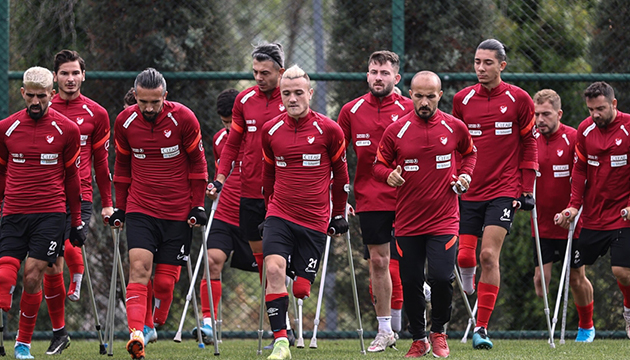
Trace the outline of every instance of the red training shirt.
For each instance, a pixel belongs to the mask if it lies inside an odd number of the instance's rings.
[[[226,180],[221,191],[220,200],[214,216],[215,218],[235,226],[239,226],[239,217],[241,184],[240,177],[241,169],[242,151],[240,151],[231,174]],[[215,170],[218,171],[222,151],[227,141],[229,132],[224,127],[213,136],[213,152],[215,160]]]
[[[80,155],[80,134],[78,126],[60,113],[49,107],[47,112],[41,119],[33,120],[25,109],[13,114],[0,122],[0,194],[4,196],[3,215],[43,213],[66,213],[66,200],[70,208],[72,227],[81,225],[80,181],[79,177]]]
[[[110,135],[110,123],[107,111],[96,102],[82,95],[70,101],[63,100],[59,94],[53,97],[50,107],[60,112],[78,125],[81,133],[81,161],[80,170],[82,200],[92,202],[93,189],[92,182],[92,165],[94,166],[96,182],[99,188],[102,207],[112,207],[111,183],[108,162],[108,154]]]
[[[263,182],[265,201],[268,206],[267,217],[275,216],[326,234],[331,216],[330,202],[332,194],[332,216],[343,215],[346,207],[347,194],[345,190],[349,182],[345,153],[344,135],[338,124],[323,115],[310,110],[306,116],[297,120],[284,113],[263,126],[262,142],[264,158]]]
[[[203,206],[207,179],[207,165],[204,153],[199,122],[192,111],[180,103],[165,101],[162,110],[153,123],[145,120],[137,105],[133,105],[122,111],[115,120],[114,135],[116,147],[115,173],[114,178],[117,207],[128,212],[139,212],[159,219],[185,221],[191,209],[197,206]]]
[[[498,86],[489,91],[480,84],[473,85],[458,92],[453,98],[453,116],[461,120],[466,124],[478,150],[477,174],[468,191],[462,195],[462,200],[473,201],[485,201],[500,197],[519,197],[522,192],[532,192],[535,175],[533,170],[537,170],[537,157],[536,142],[532,133],[534,122],[534,104],[529,95],[517,86],[501,82]]]
[[[576,151],[578,158],[572,172],[571,198],[569,206],[578,209],[583,205],[583,211],[581,217],[583,221],[583,228],[594,230],[612,230],[630,227],[630,222],[623,220],[620,215],[621,210],[630,205],[630,187],[627,182],[630,177],[630,166],[628,166],[628,154],[630,150],[630,115],[617,111],[617,116],[606,128],[598,128],[590,116],[579,125],[577,132]]]
[[[341,110],[337,121],[344,133],[346,146],[352,144],[357,157],[357,166],[355,175],[354,188],[357,212],[372,211],[394,211],[396,204],[396,190],[386,184],[376,181],[372,175],[372,167],[376,158],[378,146],[384,131],[390,124],[414,109],[412,99],[394,93],[382,99],[377,98],[370,92],[344,105]]]
[[[458,197],[450,184],[458,175],[464,173],[472,176],[476,161],[477,153],[466,127],[461,121],[437,109],[435,114],[428,120],[421,119],[414,111],[391,124],[385,131],[380,143],[374,168],[374,176],[378,181],[386,183],[395,163],[402,167],[402,176],[405,181],[403,185],[396,188],[397,196],[395,215],[396,229],[396,236],[437,235],[457,235],[459,228],[459,216]],[[455,152],[462,155],[460,168],[456,170]]]
[[[260,91],[258,85],[247,89],[238,94],[234,102],[232,127],[222,155],[224,161],[219,167],[219,173],[227,176],[230,171],[232,162],[236,160],[240,149],[243,148],[241,183],[241,198],[263,199],[262,190],[262,177],[263,157],[261,143],[261,129],[266,122],[286,111],[282,102],[279,87],[274,90],[271,97],[267,98],[266,94]]]

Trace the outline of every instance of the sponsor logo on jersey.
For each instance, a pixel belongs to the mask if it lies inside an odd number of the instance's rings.
[[[446,161],[448,162],[444,162],[436,163],[436,169],[443,169],[450,168],[451,166],[451,161]]]
[[[173,132],[169,129],[165,129],[167,130],[164,130],[164,135],[166,138],[170,138],[170,137],[172,133]]]
[[[510,128],[508,129],[495,129],[495,135],[508,135],[512,134],[512,129]]]
[[[471,136],[480,136],[482,135],[482,131],[480,130],[473,130],[469,129],[469,132]]]
[[[618,146],[620,146],[622,142],[622,139],[620,138],[616,138],[615,140],[615,144]]]
[[[135,158],[141,159],[145,159],[146,157],[145,153],[144,155],[144,150],[140,148],[132,148],[132,151]]]
[[[371,144],[371,140],[358,140],[360,141],[356,141],[355,145],[358,147],[363,147],[372,145]]]
[[[315,142],[315,137],[313,136],[307,136],[307,141],[309,144],[313,144],[314,140]]]
[[[364,134],[356,134],[356,138],[359,139],[368,139],[370,138],[370,134],[368,133]]]
[[[81,146],[85,146],[87,142],[89,136],[87,135],[80,135],[80,144]]]
[[[563,155],[563,150],[561,149],[557,149],[557,156],[560,157]]]
[[[50,145],[54,140],[54,136],[52,135],[46,135],[46,140]]]
[[[404,159],[404,163],[407,164],[416,164],[418,163],[418,159]]]
[[[78,125],[82,125],[83,121],[84,123],[84,118],[80,117],[79,116],[76,120],[76,121]]]
[[[12,158],[13,162],[18,163],[25,163],[25,159],[23,154],[21,153],[11,153]]]
[[[397,121],[399,116],[398,114],[392,114],[391,117],[392,122]]]
[[[501,105],[500,108],[501,113],[503,113],[504,114],[507,110],[508,109],[507,106],[503,105]]]
[[[180,154],[179,145],[174,145],[174,146],[162,148],[160,150],[164,158],[166,159],[175,157]]]
[[[410,172],[418,171],[419,170],[419,166],[417,165],[405,165],[403,168],[405,171]]]
[[[444,136],[441,136],[440,139],[440,143],[441,141],[442,145],[446,145],[448,141],[448,138]]]
[[[58,161],[59,154],[54,153],[52,154],[41,154],[40,157],[40,164],[43,165],[55,165],[59,162]]]
[[[610,156],[611,162],[611,167],[619,167],[627,165],[627,154],[622,154],[624,155],[612,155]]]

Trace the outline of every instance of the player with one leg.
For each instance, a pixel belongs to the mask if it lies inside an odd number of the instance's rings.
[[[433,345],[433,356],[438,357],[448,357],[450,353],[444,327],[451,315],[455,259],[457,250],[458,212],[458,194],[466,192],[470,183],[477,155],[470,135],[463,122],[437,109],[442,94],[440,78],[434,73],[422,70],[412,78],[410,92],[415,111],[401,118],[386,129],[380,143],[374,168],[374,175],[376,179],[397,189],[396,212],[397,241],[400,257],[400,271],[403,288],[405,310],[409,317],[413,342],[405,358],[417,358],[427,354]],[[428,262],[427,281],[431,287],[431,332],[426,340],[425,299],[423,288],[425,278],[424,261]],[[461,154],[461,162],[458,169],[454,167],[456,154]]]
[[[34,359],[30,352],[32,337],[42,297],[42,282],[46,268],[55,263],[63,247],[66,218],[66,205],[70,208],[71,226],[69,237],[72,246],[80,247],[84,244],[86,236],[81,219],[81,188],[79,176],[80,158],[80,134],[78,126],[72,121],[49,106],[53,96],[53,74],[45,68],[33,67],[24,72],[21,93],[27,107],[0,122],[0,196],[4,201],[0,233],[0,307],[6,313],[10,308],[20,266],[24,261],[23,290],[20,302],[19,328],[14,350],[16,359]],[[58,354],[69,344],[69,339],[59,349]]]
[[[478,314],[473,336],[473,348],[478,349],[489,349],[493,346],[487,334],[488,323],[498,295],[500,282],[500,269],[499,262],[502,245],[510,229],[518,203],[525,204],[529,209],[533,208],[533,188],[537,163],[536,142],[532,133],[534,122],[534,106],[531,98],[524,90],[502,81],[501,73],[507,65],[504,45],[496,39],[487,39],[478,45],[474,58],[474,67],[479,83],[459,91],[453,98],[453,115],[466,124],[478,150],[477,175],[469,190],[461,196],[460,209],[460,238],[458,262],[465,292],[470,295],[475,291],[476,253],[478,238],[482,238],[479,259],[482,272],[479,279],[478,294]]]
[[[264,226],[263,241],[264,263],[267,281],[265,298],[269,320],[275,339],[274,349],[268,359],[291,359],[286,328],[286,316],[289,300],[285,280],[288,272],[294,277],[293,292],[296,298],[302,299],[310,296],[310,287],[315,278],[326,241],[326,233],[330,227],[336,235],[348,232],[348,224],[343,215],[346,207],[348,179],[343,132],[335,122],[322,115],[310,110],[309,102],[313,93],[308,75],[295,64],[283,74],[280,86],[282,100],[287,112],[266,123],[262,130],[262,143],[264,159],[263,178],[263,191],[268,210]],[[332,194],[332,213],[330,206]]]
[[[583,271],[584,265],[591,265],[610,250],[612,272],[623,295],[624,317],[626,324],[626,333],[630,338],[630,224],[627,220],[630,209],[630,188],[627,183],[630,176],[630,166],[628,166],[628,155],[630,151],[630,116],[618,110],[613,88],[605,82],[594,82],[584,92],[585,101],[590,114],[578,127],[576,145],[577,160],[572,170],[571,197],[568,206],[555,218],[558,225],[567,228],[582,206],[582,229],[577,242],[572,265]],[[592,315],[592,292],[589,310]]]
[[[118,221],[124,223],[127,233],[130,265],[126,304],[130,340],[126,346],[133,359],[145,358],[145,344],[144,326],[161,325],[166,321],[173,298],[173,289],[179,278],[181,266],[185,264],[189,255],[192,233],[190,218],[195,217],[197,225],[205,225],[208,219],[204,209],[204,193],[207,182],[207,165],[204,154],[199,123],[193,112],[182,104],[166,100],[167,93],[166,82],[161,74],[153,68],[149,68],[137,75],[134,86],[137,103],[120,112],[115,122],[116,161],[114,178],[117,207],[110,219],[110,225],[115,226]],[[152,293],[155,298],[155,308],[152,319],[149,318]],[[150,280],[154,262],[156,266],[152,290]],[[154,330],[147,333],[152,336]]]
[[[390,245],[393,240],[393,226],[396,195],[395,189],[374,180],[372,176],[372,168],[381,136],[387,127],[401,117],[412,111],[413,105],[411,100],[394,92],[395,85],[402,79],[399,73],[400,60],[397,54],[390,51],[379,51],[372,53],[368,61],[367,80],[370,92],[344,105],[339,114],[338,123],[344,132],[346,146],[352,145],[357,156],[357,165],[354,186],[357,212],[359,216],[363,241],[367,248],[367,257],[369,261],[370,287],[378,323],[378,332],[375,339],[368,348],[368,352],[379,352],[395,345],[398,335],[392,330],[392,309],[390,304],[402,305],[402,289],[396,287],[397,301],[392,300],[392,279],[400,278],[390,273],[390,266],[394,266],[398,263],[390,263],[391,254]]]
[[[535,135],[537,143],[539,168],[536,186],[539,236],[542,255],[545,283],[548,290],[551,277],[552,263],[563,260],[567,244],[567,230],[560,228],[554,224],[554,217],[570,199],[571,183],[570,179],[575,153],[576,130],[560,122],[563,113],[561,107],[561,100],[558,94],[550,89],[545,89],[536,93],[533,98],[537,131]],[[575,269],[571,261],[570,286],[579,317],[579,324],[576,342],[592,342],[595,335],[592,318],[593,310],[593,289],[591,283],[586,277],[583,265]],[[532,236],[535,268],[534,283],[537,296],[543,297],[541,278],[532,223]],[[573,242],[571,259],[575,257],[576,243],[581,227],[577,224]]]
[[[92,165],[94,165],[96,181],[99,187],[102,209],[101,216],[105,219],[113,213],[110,176],[108,164],[108,154],[110,131],[109,117],[107,111],[101,106],[81,93],[81,87],[85,77],[85,62],[76,51],[63,50],[55,55],[53,76],[60,92],[54,96],[50,106],[76,123],[81,131],[81,163],[79,172],[81,180],[82,200],[82,222],[89,224],[92,212]],[[50,355],[59,354],[70,345],[70,339],[65,328],[65,301],[66,295],[63,274],[64,258],[69,270],[71,282],[67,295],[70,301],[79,301],[84,268],[83,255],[80,247],[72,247],[68,239],[70,230],[70,213],[66,221],[65,241],[62,252],[53,266],[46,268],[44,278],[44,294],[53,328],[53,336],[46,354]]]

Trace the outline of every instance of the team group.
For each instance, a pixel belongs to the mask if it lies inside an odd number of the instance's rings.
[[[165,323],[173,298],[173,289],[189,256],[193,226],[207,225],[204,196],[219,202],[207,238],[210,281],[204,277],[200,291],[204,325],[192,332],[211,344],[213,337],[212,318],[221,297],[220,272],[232,253],[231,267],[258,272],[265,285],[264,299],[274,339],[268,359],[290,359],[294,337],[288,325],[289,284],[295,298],[306,298],[317,273],[328,234],[337,235],[348,231],[347,217],[356,211],[346,203],[350,186],[345,151],[351,144],[358,158],[353,190],[370,272],[370,288],[378,322],[378,334],[367,350],[377,353],[395,345],[401,327],[401,309],[404,302],[413,341],[406,357],[449,356],[445,325],[451,318],[454,271],[457,265],[466,294],[478,293],[478,311],[472,346],[477,349],[493,348],[486,329],[500,288],[499,256],[517,209],[537,209],[544,278],[548,285],[552,262],[559,260],[567,247],[567,230],[581,212],[572,243],[570,284],[579,317],[578,342],[593,342],[593,289],[583,270],[610,250],[612,271],[624,296],[624,317],[630,334],[630,224],[630,189],[625,184],[630,175],[627,159],[630,148],[630,116],[617,110],[613,88],[603,82],[592,83],[583,94],[590,116],[575,130],[561,123],[561,100],[557,93],[546,88],[532,98],[525,91],[500,79],[508,61],[503,44],[492,38],[479,43],[473,59],[478,83],[455,94],[452,116],[437,109],[442,94],[440,77],[429,71],[418,72],[411,81],[409,97],[398,94],[395,87],[400,80],[398,55],[389,51],[375,51],[368,60],[368,93],[343,106],[336,122],[310,109],[313,92],[308,74],[296,65],[285,70],[281,44],[257,45],[251,56],[256,85],[243,91],[225,90],[217,97],[217,112],[225,127],[214,136],[215,180],[209,181],[199,121],[188,107],[168,100],[164,76],[150,67],[139,74],[114,124],[116,209],[113,205],[107,160],[111,125],[105,108],[81,94],[86,64],[76,51],[63,50],[55,55],[53,71],[32,66],[24,74],[21,92],[27,107],[0,122],[0,195],[4,200],[0,239],[0,311],[9,311],[22,261],[24,272],[15,358],[31,360],[30,346],[43,290],[54,332],[47,354],[59,354],[71,344],[65,325],[64,258],[72,277],[67,298],[78,301],[84,268],[82,249],[92,210],[92,166],[101,197],[103,222],[126,229],[130,263],[126,302],[130,339],[126,347],[133,359],[144,359],[146,345],[157,340],[156,328]],[[431,288],[431,328],[427,335],[425,315],[425,281]],[[545,295],[538,266],[534,280],[538,296]],[[476,285],[477,247],[479,238],[481,275]]]

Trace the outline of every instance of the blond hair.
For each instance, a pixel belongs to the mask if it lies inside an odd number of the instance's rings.
[[[53,75],[51,71],[42,67],[36,66],[30,68],[24,72],[23,77],[23,85],[26,87],[32,87],[44,89],[51,89],[53,85]]]
[[[551,89],[544,89],[539,91],[534,95],[533,100],[534,103],[540,105],[544,104],[545,102],[549,102],[554,110],[557,111],[561,109],[561,99],[559,95],[555,91]]]
[[[310,78],[307,73],[296,64],[292,66],[285,71],[282,76],[282,79],[291,79],[291,80],[299,78],[305,78],[309,83],[309,87],[310,85]]]

